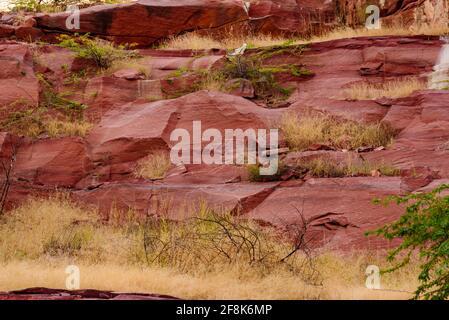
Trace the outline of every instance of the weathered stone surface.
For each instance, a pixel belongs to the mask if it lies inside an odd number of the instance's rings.
[[[236,214],[243,214],[253,209],[272,192],[278,183],[265,183],[261,184],[249,183],[217,184],[210,184],[204,183],[192,184],[147,183],[107,183],[95,189],[74,192],[74,197],[84,202],[97,206],[104,217],[108,217],[112,207],[125,212],[130,208],[141,214],[160,216],[165,216],[172,219],[182,219],[196,214],[202,203],[219,212],[232,212]]]
[[[177,298],[171,296],[155,294],[133,293],[128,293],[108,291],[104,291],[89,289],[75,290],[55,289],[36,287],[38,288],[29,288],[21,290],[6,292],[0,292],[0,300],[176,300]]]
[[[38,81],[34,73],[33,68],[32,56],[28,46],[20,43],[11,42],[9,43],[0,43],[0,106],[6,106],[15,103],[26,104],[33,105],[37,103],[39,95],[39,88]],[[3,108],[2,113],[8,111]]]
[[[449,120],[448,116],[449,94],[444,90],[422,90],[404,98],[349,101],[343,92],[352,85],[361,81],[378,82],[409,76],[424,78],[430,73],[443,44],[437,37],[391,37],[345,39],[312,44],[300,55],[295,55],[286,50],[274,54],[262,63],[271,66],[283,64],[301,66],[313,72],[314,76],[295,81],[280,79],[281,86],[291,85],[295,90],[287,102],[288,108],[267,109],[241,97],[210,91],[202,91],[186,94],[196,80],[193,70],[205,70],[218,67],[225,52],[218,50],[201,51],[141,49],[141,66],[149,71],[142,80],[138,69],[125,68],[101,75],[87,72],[77,86],[65,84],[68,73],[82,70],[86,65],[67,50],[48,45],[40,47],[33,71],[30,52],[26,45],[10,41],[0,43],[0,102],[5,105],[30,93],[37,101],[39,88],[33,72],[43,72],[57,92],[74,91],[80,101],[89,106],[85,113],[86,119],[96,124],[86,139],[74,138],[25,140],[18,149],[8,206],[20,204],[28,194],[47,194],[59,187],[70,188],[78,201],[98,206],[106,218],[113,206],[125,210],[132,208],[143,214],[167,215],[177,220],[193,213],[202,200],[217,210],[227,210],[267,223],[280,225],[299,221],[297,208],[310,220],[314,245],[335,249],[366,248],[386,248],[389,243],[364,237],[364,232],[397,218],[403,209],[392,207],[387,209],[370,204],[373,198],[386,195],[428,190],[449,177]],[[340,164],[350,155],[360,160],[393,165],[402,170],[399,177],[361,177],[333,179],[296,179],[292,176],[281,178],[291,180],[272,183],[249,183],[245,166],[228,165],[180,164],[169,171],[165,179],[157,182],[135,178],[133,172],[138,161],[157,151],[167,151],[178,142],[170,140],[173,129],[186,129],[192,137],[192,121],[201,121],[202,130],[213,128],[223,134],[225,129],[274,128],[283,112],[293,112],[301,116],[310,109],[361,122],[389,122],[398,133],[392,144],[381,150],[365,149],[356,154],[328,150],[327,145],[314,145],[309,151],[281,156],[286,165],[326,155]],[[0,156],[6,159],[11,155],[6,143],[12,136],[4,132],[0,136]]]
[[[336,16],[332,1],[312,0],[303,1],[289,0],[261,0],[259,1],[251,1],[249,9],[250,23],[251,29],[255,32],[278,34],[291,34],[293,33],[305,35],[324,30],[336,24]]]
[[[63,138],[59,139],[48,139],[25,143],[18,150],[16,163],[14,169],[14,177],[19,180],[31,182],[38,185],[42,185],[58,187],[72,187],[88,173],[92,167],[87,154],[85,143],[80,138]]]
[[[323,246],[327,249],[337,248],[345,250],[358,249],[377,249],[388,247],[388,242],[378,238],[366,238],[363,233],[383,225],[399,217],[402,211],[399,207],[392,206],[387,209],[385,207],[372,204],[374,198],[401,193],[401,179],[397,177],[384,177],[380,178],[364,177],[358,178],[343,178],[311,179],[299,187],[279,187],[265,199],[262,203],[249,213],[248,217],[279,226],[290,224],[301,224],[301,213],[310,225],[309,237],[314,245]]]
[[[80,19],[80,29],[75,31],[110,38],[119,43],[137,43],[141,45],[149,45],[173,35],[180,34],[184,32],[200,29],[213,29],[246,20],[247,16],[241,1],[233,0],[224,1],[212,0],[190,0],[181,2],[176,0],[140,0],[139,2],[127,4],[89,7],[81,10]],[[69,31],[66,26],[67,13],[59,13],[55,14],[40,14],[35,17],[38,27],[46,31]]]
[[[442,177],[449,177],[449,149],[445,147],[449,139],[449,125],[448,110],[449,94],[444,91],[429,91],[420,93],[405,100],[400,101],[399,105],[393,104],[384,119],[393,125],[396,129],[401,130],[393,144],[385,150],[373,153],[366,154],[365,158],[372,161],[384,161],[403,169],[412,169],[415,167],[427,167]]]
[[[0,24],[0,38],[3,37],[9,37],[15,34],[15,28],[12,26],[4,24]]]
[[[160,101],[147,104],[130,104],[113,110],[103,117],[101,122],[92,131],[88,138],[91,149],[93,161],[104,164],[112,164],[137,160],[157,150],[166,149],[174,145],[178,141],[170,141],[170,133],[177,128],[187,129],[192,137],[193,121],[201,121],[202,131],[212,127],[223,133],[225,129],[230,129],[267,128],[266,120],[270,114],[269,110],[263,110],[245,99],[222,93],[206,91],[199,91],[177,99]]]

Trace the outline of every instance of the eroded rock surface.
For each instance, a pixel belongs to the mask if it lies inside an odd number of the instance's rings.
[[[54,90],[60,93],[70,90],[73,98],[89,106],[84,114],[94,127],[85,138],[66,137],[52,138],[42,135],[35,138],[25,138],[10,134],[4,121],[0,138],[0,159],[8,165],[13,158],[11,144],[16,147],[8,207],[19,204],[29,195],[47,195],[57,188],[65,188],[79,202],[99,207],[102,215],[107,218],[112,207],[124,210],[135,209],[141,214],[166,215],[176,220],[193,214],[202,201],[217,210],[224,210],[279,228],[300,221],[298,214],[302,213],[310,223],[311,236],[315,245],[335,249],[370,248],[384,248],[392,245],[382,240],[364,237],[364,232],[394,220],[401,214],[403,208],[375,206],[371,202],[373,198],[426,190],[449,179],[449,93],[445,90],[420,90],[404,98],[382,98],[374,100],[349,100],[344,93],[354,84],[365,82],[377,83],[403,77],[414,77],[425,81],[435,64],[443,42],[437,37],[398,37],[391,36],[347,39],[311,44],[298,53],[297,47],[283,47],[272,51],[259,61],[265,66],[296,65],[311,71],[307,77],[295,78],[277,74],[280,84],[295,89],[282,108],[269,108],[252,97],[204,90],[191,93],[196,71],[219,68],[226,52],[218,50],[195,52],[191,50],[165,50],[143,49],[141,64],[151,72],[144,80],[136,69],[122,68],[110,74],[85,74],[77,84],[67,84],[67,72],[78,72],[87,66],[85,62],[77,60],[69,51],[49,45],[42,47],[39,59],[31,59],[31,45],[13,41],[1,42],[0,47],[2,105],[6,105],[2,119],[8,119],[12,112],[24,110],[10,105],[16,99],[41,99],[43,84],[37,80],[36,74],[41,73],[50,81]],[[285,177],[285,181],[267,182],[249,182],[247,167],[238,165],[172,164],[165,178],[156,180],[137,178],[134,173],[138,162],[153,153],[170,150],[176,142],[169,138],[174,129],[185,129],[192,137],[193,121],[201,121],[202,130],[215,127],[222,135],[226,129],[273,128],[284,113],[292,112],[301,117],[310,109],[361,122],[388,122],[398,133],[392,144],[376,150],[370,147],[357,151],[330,150],[324,145],[317,145],[309,151],[284,155],[286,163],[329,154],[338,163],[350,156],[359,161],[374,161],[397,167],[400,172],[394,177],[378,176],[337,178]],[[260,49],[248,49],[246,54],[253,55],[264,51]],[[165,94],[172,87],[171,95]]]
[[[39,287],[37,288],[30,288],[21,290],[6,292],[0,292],[0,300],[177,300],[177,298],[171,296],[155,294],[133,293],[127,293],[95,290],[91,289],[75,290],[52,289]]]

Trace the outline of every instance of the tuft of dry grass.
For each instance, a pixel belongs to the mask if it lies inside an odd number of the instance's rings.
[[[285,113],[281,119],[280,126],[289,147],[294,150],[304,150],[313,144],[323,144],[342,149],[355,149],[359,147],[370,146],[376,147],[381,146],[385,146],[391,143],[395,133],[393,129],[386,124],[380,123],[365,124],[347,120],[343,120],[327,115],[314,115],[308,114],[301,117],[293,113]]]
[[[406,97],[412,94],[414,91],[426,89],[427,85],[425,82],[415,78],[406,78],[402,79],[389,80],[380,84],[363,82],[364,83],[358,83],[345,90],[345,94],[346,98],[354,100],[368,100],[382,98],[382,97],[395,98]]]
[[[229,49],[233,49],[241,47],[245,42],[249,48],[256,47],[265,47],[284,44],[289,40],[288,39],[267,35],[260,34],[256,35],[247,35],[249,36],[231,34],[223,39],[221,40],[216,40],[211,36],[203,35],[193,32],[181,35],[180,36],[172,37],[160,45],[161,49],[172,49],[182,50],[186,49],[201,50],[205,50],[214,48]]]
[[[131,59],[117,60],[112,63],[112,65],[108,69],[103,71],[104,74],[110,75],[117,71],[124,69],[131,69],[136,71],[141,74],[146,78],[144,79],[149,79],[151,76],[151,69],[148,67],[144,65],[143,59],[139,58],[133,58],[135,59]]]
[[[400,171],[392,166],[382,163],[373,163],[366,161],[353,161],[349,158],[342,163],[337,163],[334,159],[330,159],[326,157],[322,157],[306,161],[297,162],[297,170],[306,171],[314,177],[328,178],[333,177],[343,177],[366,176],[380,175],[385,176],[394,176],[399,175]]]
[[[67,275],[64,268],[75,263],[80,269],[81,288],[93,288],[105,290],[167,294],[187,299],[400,299],[411,298],[411,292],[416,288],[417,264],[413,263],[405,268],[392,274],[381,275],[382,290],[375,291],[365,288],[367,266],[373,264],[383,268],[391,266],[384,261],[385,253],[356,252],[344,255],[318,251],[313,254],[313,269],[319,271],[321,283],[311,283],[305,276],[308,272],[294,272],[283,264],[272,264],[270,268],[248,263],[245,255],[236,255],[237,260],[231,263],[223,256],[217,256],[213,246],[208,246],[191,235],[214,234],[218,230],[206,221],[191,220],[182,224],[161,220],[156,225],[141,224],[131,216],[120,224],[99,222],[96,210],[83,208],[73,203],[67,196],[57,195],[47,199],[32,199],[0,218],[0,291],[42,286],[56,288],[64,288]],[[168,248],[157,261],[149,261],[142,257],[145,237],[157,236],[161,245],[168,243]],[[286,254],[280,250],[283,242],[276,236],[268,234],[260,240],[276,254]],[[189,258],[188,252],[194,256],[216,256],[211,261]],[[242,223],[244,233],[253,224]],[[207,218],[207,209],[197,217]],[[155,255],[150,250],[150,258]],[[388,291],[389,289],[407,292]],[[142,232],[142,227],[149,228]]]
[[[57,120],[50,120],[45,123],[45,127],[46,131],[50,137],[72,136],[76,136],[85,137],[93,126],[91,123],[83,121],[77,121],[73,122]]]
[[[166,152],[160,151],[150,155],[144,159],[139,162],[134,173],[136,177],[150,179],[160,179],[164,178],[171,165],[171,162],[169,156]]]

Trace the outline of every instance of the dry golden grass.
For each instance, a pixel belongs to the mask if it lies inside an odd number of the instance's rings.
[[[374,176],[378,175],[387,176],[392,176],[399,175],[400,171],[392,166],[382,163],[373,163],[366,161],[353,161],[350,157],[345,161],[341,163],[337,163],[335,160],[324,157],[319,158],[307,161],[302,161],[297,163],[298,169],[305,170],[311,175],[315,177],[342,177],[365,176]]]
[[[78,136],[83,137],[87,135],[93,126],[91,123],[83,121],[74,121],[74,122],[55,120],[49,120],[44,125],[46,131],[50,137],[73,136]]]
[[[151,76],[151,68],[145,65],[143,59],[135,58],[136,59],[131,59],[117,60],[112,63],[111,67],[103,71],[104,74],[109,75],[110,75],[119,70],[124,69],[131,69],[136,71],[143,75],[145,79],[149,79]]]
[[[290,148],[296,150],[303,150],[316,143],[323,144],[343,149],[353,149],[365,146],[385,146],[390,144],[395,132],[387,125],[380,123],[364,124],[353,121],[341,120],[325,115],[314,115],[308,114],[301,117],[293,113],[285,113],[280,122],[280,127]]]
[[[327,253],[316,253],[313,264],[319,272],[321,285],[311,285],[304,277],[307,271],[300,273],[291,271],[282,264],[273,264],[270,268],[260,267],[256,264],[249,264],[243,258],[232,264],[222,259],[214,260],[213,265],[206,267],[203,260],[191,259],[183,269],[176,262],[179,257],[156,263],[149,263],[141,256],[143,248],[142,233],[135,219],[119,225],[115,223],[104,224],[97,221],[97,210],[87,210],[76,205],[63,195],[58,195],[46,200],[32,199],[0,219],[0,291],[40,286],[58,288],[64,288],[66,279],[65,268],[71,264],[79,265],[81,273],[81,288],[136,292],[151,292],[191,299],[386,299],[409,298],[416,285],[417,265],[413,264],[395,273],[382,276],[382,289],[403,290],[407,292],[369,290],[365,288],[365,269],[370,264],[388,267],[384,261],[384,253],[370,254],[363,252],[345,256]],[[184,235],[189,225],[179,228],[177,224],[161,223],[157,230],[161,240]],[[186,247],[197,255],[201,250],[211,251],[211,247],[197,247],[193,241],[193,247]],[[193,224],[195,232],[205,233],[211,226]],[[188,243],[180,242],[177,247],[169,250],[177,253]],[[279,249],[279,239],[271,245]],[[164,253],[165,258],[171,257]]]
[[[371,29],[361,28],[355,29],[347,27],[338,28],[325,33],[308,38],[300,39],[288,38],[276,36],[259,34],[257,35],[245,35],[231,31],[223,40],[218,40],[211,36],[203,35],[193,32],[171,38],[163,43],[159,48],[166,49],[191,49],[198,50],[215,48],[230,49],[240,48],[246,42],[249,48],[256,47],[264,47],[287,44],[292,45],[319,42],[357,37],[395,36],[430,35],[444,35],[449,33],[449,27],[439,25],[430,27],[425,26],[418,29],[414,29],[410,27],[398,26],[394,27],[390,26],[383,27],[379,29]]]
[[[314,36],[310,39],[304,40],[300,40],[299,43],[320,42],[333,40],[350,38],[357,37],[365,37],[388,36],[401,36],[424,35],[444,35],[449,33],[449,28],[446,26],[439,25],[430,27],[425,26],[418,29],[414,29],[409,27],[399,26],[389,26],[383,27],[379,29],[372,29],[360,28],[356,29],[345,27],[335,29],[329,32],[325,33],[321,35]]]
[[[199,50],[216,48],[229,49],[233,49],[241,47],[245,42],[249,48],[254,47],[263,47],[284,44],[288,39],[268,35],[264,35],[236,36],[231,34],[222,40],[217,40],[210,36],[200,35],[193,32],[179,36],[170,38],[159,47],[162,49],[175,49],[179,50],[184,49],[188,49]]]
[[[139,177],[149,179],[160,179],[164,178],[171,165],[170,156],[165,152],[161,151],[150,155],[144,159],[139,162],[134,173],[136,177]]]
[[[365,82],[356,84],[349,88],[345,90],[344,94],[346,98],[356,100],[366,100],[377,99],[382,97],[395,98],[405,97],[411,95],[414,91],[426,89],[427,83],[418,79],[414,78],[404,78],[402,79],[389,80],[383,83],[377,84],[367,83]]]
[[[65,282],[66,278],[65,269],[69,264],[76,264],[80,269],[80,285],[82,289],[91,289],[164,294],[186,299],[325,299],[410,299],[416,284],[416,271],[413,266],[394,274],[386,275],[381,278],[381,290],[370,290],[365,287],[365,271],[368,261],[358,257],[346,258],[329,255],[321,258],[323,264],[318,266],[324,273],[325,280],[322,286],[316,286],[308,285],[302,281],[300,277],[282,273],[275,273],[265,276],[251,272],[246,272],[242,274],[241,270],[229,270],[225,265],[221,271],[199,275],[187,274],[167,268],[150,268],[121,264],[85,264],[79,261],[68,260],[64,261],[17,261],[0,264],[0,291],[5,291],[33,287],[65,288]]]

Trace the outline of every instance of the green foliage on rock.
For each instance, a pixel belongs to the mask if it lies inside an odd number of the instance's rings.
[[[93,38],[88,34],[81,35],[75,34],[74,36],[68,35],[59,35],[59,46],[70,49],[71,51],[75,52],[78,58],[86,59],[94,61],[97,67],[101,69],[107,69],[112,66],[114,61],[136,58],[139,56],[136,50],[128,50],[132,45],[114,45],[113,43],[97,38]]]

